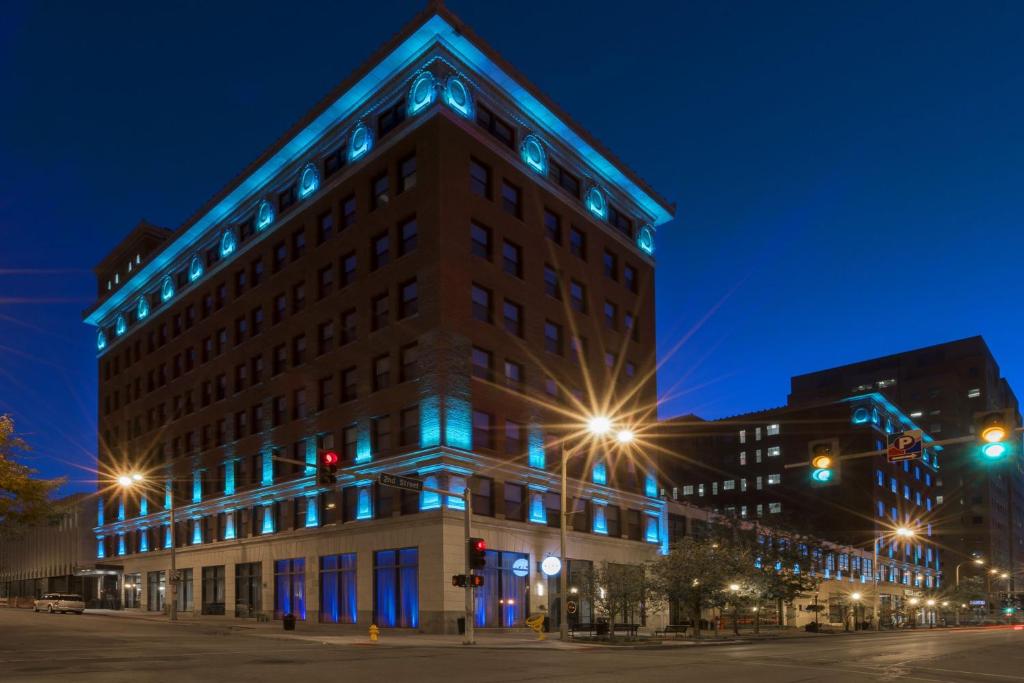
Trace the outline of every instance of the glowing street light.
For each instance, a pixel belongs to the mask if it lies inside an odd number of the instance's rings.
[[[596,436],[602,436],[606,434],[611,430],[612,426],[611,420],[606,416],[599,416],[592,416],[588,421],[587,428],[590,433]]]
[[[171,536],[170,559],[170,569],[168,575],[168,581],[171,586],[168,615],[170,621],[177,621],[177,583],[175,529],[174,504],[174,497],[172,493],[169,497],[170,504],[168,508],[169,516],[169,528]],[[121,475],[116,478],[117,484],[124,489],[133,488],[137,486],[145,486],[146,482],[145,477],[137,472]]]
[[[851,599],[854,601],[860,601],[863,595],[859,592],[855,592],[851,594]]]
[[[623,429],[618,432],[616,437],[619,443],[626,444],[632,443],[634,441],[635,435],[633,431],[628,429]]]
[[[902,537],[907,538],[915,536],[915,531],[908,527],[900,527],[895,530],[896,535]]]
[[[740,588],[739,584],[733,583],[729,585],[729,590],[733,592],[737,592],[741,589]]]

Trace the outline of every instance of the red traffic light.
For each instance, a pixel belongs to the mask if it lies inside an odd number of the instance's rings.
[[[340,459],[337,453],[333,451],[328,451],[322,454],[322,461],[325,466],[335,466],[339,464]]]
[[[484,540],[478,538],[473,540],[472,546],[475,552],[484,552],[486,549],[486,544]]]

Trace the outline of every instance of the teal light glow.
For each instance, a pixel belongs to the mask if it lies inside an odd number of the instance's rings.
[[[605,506],[599,506],[595,505],[593,509],[593,522],[592,527],[593,533],[607,535],[608,533],[605,510]]]
[[[275,530],[274,525],[274,521],[273,508],[272,503],[263,507],[263,511],[262,534],[273,534]]]
[[[316,494],[307,497],[306,517],[306,521],[305,525],[307,528],[319,526],[318,498]]]
[[[437,395],[431,395],[421,400],[420,405],[420,448],[427,448],[440,445],[441,431],[440,400]]]
[[[656,476],[654,474],[648,473],[645,477],[645,495],[654,498],[658,497],[658,484]]]
[[[859,407],[855,409],[853,414],[852,421],[855,424],[863,424],[868,422],[870,418],[869,411],[864,407]]]
[[[638,232],[636,240],[638,248],[649,255],[653,255],[655,250],[655,245],[653,229],[649,226],[642,226]]]
[[[424,71],[415,78],[409,92],[408,101],[408,115],[413,116],[431,105],[436,100],[436,80],[433,74],[428,71]]]
[[[445,399],[445,444],[452,447],[468,450],[472,449],[472,411],[469,401],[449,394]]]
[[[125,504],[123,498],[118,502],[118,510],[117,521],[125,521]]]
[[[148,498],[144,496],[140,497],[139,510],[139,516],[142,517],[148,515]]]
[[[447,79],[444,90],[444,99],[446,104],[453,110],[465,118],[472,119],[473,115],[473,108],[472,97],[466,85],[455,75],[451,75]]]
[[[348,155],[348,161],[353,162],[366,155],[372,149],[373,143],[373,136],[371,130],[363,123],[359,123],[351,134]]]
[[[100,536],[101,537],[97,537],[97,558],[101,559],[105,558],[105,550],[104,537]]]
[[[204,274],[204,267],[202,261],[198,255],[194,255],[191,260],[189,268],[189,280],[193,282],[199,279]]]
[[[320,183],[319,175],[316,165],[312,163],[308,163],[303,169],[300,178],[298,193],[300,198],[304,199],[309,197],[319,189]]]
[[[235,461],[230,459],[225,462],[225,472],[224,491],[225,495],[233,495],[236,489],[235,478]]]
[[[103,498],[98,498],[97,503],[97,525],[101,526],[105,524],[105,514],[104,503]]]
[[[594,215],[602,219],[607,218],[607,204],[603,193],[597,186],[593,186],[587,191],[586,198],[586,206]]]
[[[141,296],[138,300],[136,312],[137,312],[137,317],[140,321],[148,317],[150,311],[149,302],[145,296]]]
[[[420,511],[439,509],[441,506],[441,499],[439,494],[435,492],[425,491],[420,493]],[[432,488],[438,488],[438,478],[432,475],[424,478],[424,486]]]
[[[172,485],[171,481],[169,480],[165,482],[164,501],[164,509],[166,510],[171,507]]]
[[[234,511],[228,511],[225,517],[225,540],[233,540],[236,538],[235,523],[234,521],[235,515]]]
[[[465,478],[461,477],[450,476],[448,482],[448,490],[456,493],[464,491],[467,485]],[[446,496],[446,504],[447,508],[453,510],[465,510],[465,502],[463,498],[455,496]]]
[[[115,332],[118,337],[124,335],[127,329],[127,322],[124,316],[119,314],[116,319],[115,326]]]
[[[126,547],[124,534],[120,534],[118,537],[118,546],[117,553],[120,557],[126,554]]]
[[[164,543],[164,548],[168,549],[172,547],[172,537],[171,528],[168,524],[164,527],[165,531],[164,536],[165,536]]]
[[[369,486],[359,487],[357,499],[357,510],[356,514],[357,520],[361,520],[372,519],[373,516],[372,503]]]
[[[202,530],[201,525],[198,519],[193,519],[193,533],[192,544],[197,545],[202,544]]]
[[[220,243],[220,254],[223,259],[231,255],[237,249],[237,239],[235,233],[231,228],[227,228],[223,232]]]
[[[826,469],[815,469],[812,473],[812,479],[818,482],[825,483],[831,481],[833,475],[832,470]]]
[[[520,154],[521,158],[526,165],[536,172],[542,175],[546,175],[548,170],[548,164],[547,155],[543,144],[537,136],[533,134],[528,134],[523,140],[520,149]]]
[[[529,521],[533,523],[542,524],[547,524],[547,514],[544,505],[543,494],[535,492],[530,492]]]
[[[317,457],[317,453],[316,440],[311,438],[306,440],[306,446],[304,475],[308,476],[316,473]]]
[[[367,425],[364,423],[360,423],[358,429],[357,438],[355,464],[364,464],[372,461],[372,447],[370,435]]]
[[[650,543],[658,543],[660,540],[660,527],[658,517],[649,514],[646,519],[646,523],[645,540]]]
[[[529,427],[528,438],[528,466],[543,470],[546,466],[546,455],[544,446],[543,433],[539,425],[534,424]]]
[[[261,482],[261,486],[269,486],[273,484],[274,472],[272,453],[271,449],[264,449],[261,460],[262,461]]]
[[[1005,443],[996,442],[985,444],[981,449],[984,456],[990,459],[995,459],[1000,458],[1007,453],[1008,449]]]
[[[107,341],[105,333],[101,329],[97,335],[97,340],[96,344],[99,351],[101,351],[105,349],[107,345]]]
[[[198,503],[202,501],[202,482],[201,473],[198,469],[193,472],[193,482],[192,503]]]
[[[161,288],[161,299],[164,303],[168,301],[174,296],[175,292],[174,283],[172,278],[169,276],[164,278]]]
[[[595,484],[607,485],[607,465],[602,461],[594,463],[592,475],[592,479]]]
[[[149,550],[148,535],[148,528],[142,528],[142,532],[140,535],[140,552],[146,552]]]
[[[273,207],[268,200],[261,200],[258,206],[256,214],[256,221],[255,226],[258,231],[262,231],[272,224],[275,218],[275,212]]]
[[[880,423],[880,418],[879,411],[873,407],[871,411],[871,422],[876,425]]]

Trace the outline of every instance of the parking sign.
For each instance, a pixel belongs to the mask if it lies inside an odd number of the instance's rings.
[[[923,452],[923,432],[920,430],[907,430],[909,431],[899,432],[889,435],[888,439],[887,456],[889,462],[895,462],[920,458]]]

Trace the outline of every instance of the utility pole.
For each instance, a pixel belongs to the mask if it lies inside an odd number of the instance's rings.
[[[567,608],[568,586],[567,575],[568,571],[567,548],[567,530],[568,520],[567,499],[567,472],[568,448],[563,444],[561,450],[560,516],[560,554],[561,568],[559,574],[559,626],[560,638],[563,642],[568,640],[568,615]]]
[[[471,580],[472,572],[470,555],[471,521],[472,510],[471,491],[467,485],[462,495],[464,502],[464,525],[465,539],[463,544],[465,556],[465,572],[467,579],[467,585],[465,589],[465,634],[464,645],[475,645],[475,636],[473,614],[474,589]]]
[[[168,577],[168,582],[170,590],[169,616],[169,620],[173,621],[177,621],[177,592],[178,582],[176,566],[176,534],[175,519],[174,496],[174,488],[172,483],[170,491],[169,520],[169,527],[171,540],[170,557],[170,571]]]

